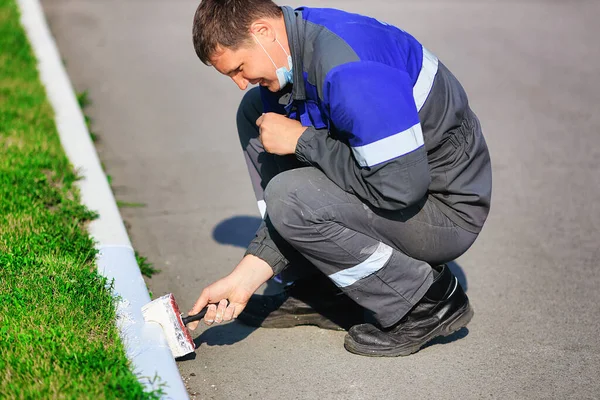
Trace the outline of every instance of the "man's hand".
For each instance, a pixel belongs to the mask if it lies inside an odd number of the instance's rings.
[[[298,140],[302,134],[307,128],[302,126],[300,122],[286,117],[280,114],[274,113],[267,113],[259,117],[256,123],[259,128],[259,139],[267,152],[278,155],[283,155],[294,154]]]
[[[210,303],[208,310],[204,318],[205,324],[210,325],[224,321],[229,321],[236,318],[242,312],[251,296],[263,283],[273,276],[273,272],[270,266],[264,261],[259,258],[252,255],[247,255],[229,275],[215,282],[204,289],[194,306],[187,314],[194,315],[201,311],[204,307]],[[188,328],[192,330],[196,329],[199,323],[197,321],[189,324]]]

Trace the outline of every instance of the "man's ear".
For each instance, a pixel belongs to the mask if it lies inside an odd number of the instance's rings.
[[[251,24],[250,29],[250,33],[255,35],[263,40],[268,41],[275,41],[276,37],[275,31],[273,26],[267,21],[263,19],[258,19]]]

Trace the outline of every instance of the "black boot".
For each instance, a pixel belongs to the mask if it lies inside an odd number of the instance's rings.
[[[363,315],[364,310],[342,292],[326,277],[315,276],[315,277],[302,279],[285,288],[284,292],[273,295],[253,295],[245,308],[237,319],[250,326],[269,328],[288,328],[303,325],[315,325],[323,329],[340,330],[347,330],[353,326],[364,322]]]
[[[352,327],[345,338],[345,348],[352,353],[369,356],[405,356],[416,352],[429,341],[438,336],[447,336],[467,325],[473,316],[473,311],[470,306],[468,298],[458,282],[447,266],[434,267],[439,273],[425,295],[406,316],[393,326],[385,329],[379,328],[371,324],[363,324]]]

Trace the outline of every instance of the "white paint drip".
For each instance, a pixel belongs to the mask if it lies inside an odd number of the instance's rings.
[[[117,319],[116,323],[120,329],[126,329],[130,326],[136,322],[132,314],[127,310],[130,306],[130,302],[128,300],[118,297],[116,304],[116,315]]]

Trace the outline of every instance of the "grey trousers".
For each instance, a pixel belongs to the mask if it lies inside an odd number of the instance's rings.
[[[300,165],[294,155],[282,157],[266,153],[258,138],[259,133],[255,121],[263,112],[258,88],[249,91],[242,100],[237,117],[238,132],[257,200],[265,206],[273,236],[277,236],[292,246],[279,246],[294,271],[290,275],[308,275],[319,272],[326,275],[347,295],[363,307],[369,310],[383,327],[391,326],[401,319],[425,294],[433,280],[431,265],[446,263],[460,256],[472,245],[478,235],[460,228],[444,215],[427,196],[417,204],[400,211],[386,211],[371,207],[352,194],[345,192],[330,180],[317,168]]]

